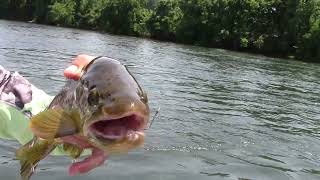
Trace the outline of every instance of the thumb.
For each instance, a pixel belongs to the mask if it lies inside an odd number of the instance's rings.
[[[95,58],[96,57],[88,55],[82,54],[75,57],[72,63],[69,67],[64,70],[64,76],[69,79],[78,80],[80,78],[81,74],[81,70]]]
[[[75,65],[72,65],[70,66],[64,70],[64,76],[69,79],[78,80],[80,78],[81,72],[81,68],[80,68]]]

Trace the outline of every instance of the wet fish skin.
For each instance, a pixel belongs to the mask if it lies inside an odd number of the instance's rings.
[[[139,146],[143,143],[144,135],[143,130],[146,126],[149,120],[149,109],[147,96],[135,79],[126,68],[116,60],[104,57],[95,60],[84,68],[82,75],[79,81],[69,80],[60,92],[51,103],[46,110],[32,117],[30,121],[30,128],[36,137],[28,143],[17,150],[16,157],[20,160],[21,168],[20,172],[22,179],[29,179],[34,171],[38,162],[44,158],[59,145],[62,145],[64,149],[72,158],[76,158],[80,156],[83,150],[89,148],[96,152],[102,151],[106,154],[129,151],[131,149]],[[106,132],[111,125],[111,129],[126,129],[126,134],[118,139],[105,139],[98,136],[101,133],[107,133],[106,137],[109,137],[110,132]],[[119,127],[117,121],[124,121],[124,127]],[[104,124],[101,128],[97,123]],[[129,120],[126,125],[124,120]],[[71,141],[67,139],[76,139]],[[93,153],[93,155],[102,153]],[[77,168],[74,165],[73,169]],[[130,130],[129,125],[132,126]]]

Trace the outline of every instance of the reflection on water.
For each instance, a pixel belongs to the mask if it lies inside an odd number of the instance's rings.
[[[13,71],[19,71],[37,86],[53,95],[58,92],[64,82],[62,71],[70,62],[72,57],[79,53],[87,53],[95,55],[105,55],[120,60],[127,65],[148,92],[153,113],[161,106],[161,110],[148,133],[145,148],[132,152],[127,156],[119,156],[111,157],[107,165],[99,168],[85,176],[75,177],[67,177],[67,167],[70,161],[67,157],[51,157],[39,164],[39,170],[33,179],[103,179],[107,178],[114,179],[240,179],[258,180],[265,179],[320,179],[320,115],[319,110],[320,104],[320,65],[280,59],[275,59],[214,49],[180,45],[122,36],[116,36],[87,31],[38,25],[18,22],[0,21],[0,64]],[[3,140],[1,145],[0,172],[7,179],[15,179],[18,175],[18,162],[13,159],[14,151],[18,143]]]

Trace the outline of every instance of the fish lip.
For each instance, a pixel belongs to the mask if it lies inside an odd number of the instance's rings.
[[[115,115],[107,115],[97,119],[89,124],[85,127],[84,133],[95,139],[96,139],[105,143],[109,143],[121,140],[136,134],[140,136],[144,136],[144,130],[148,122],[148,116],[135,112],[129,112],[119,116]],[[98,130],[95,126],[102,124],[103,128],[108,128],[108,125],[112,127],[112,123],[117,124],[116,127],[119,127],[126,126],[126,131],[123,135],[119,136],[105,136],[102,132]],[[127,127],[128,123],[138,123],[138,125],[132,125],[135,127]],[[124,124],[119,123],[121,120]]]

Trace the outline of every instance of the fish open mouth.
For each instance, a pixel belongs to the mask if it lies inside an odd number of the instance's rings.
[[[126,138],[134,139],[139,137],[137,137],[137,133],[142,133],[144,128],[144,118],[135,114],[131,114],[131,115],[126,116],[116,119],[106,119],[95,122],[89,126],[89,130],[93,136],[94,136],[100,140],[110,141],[111,140],[120,140]]]

